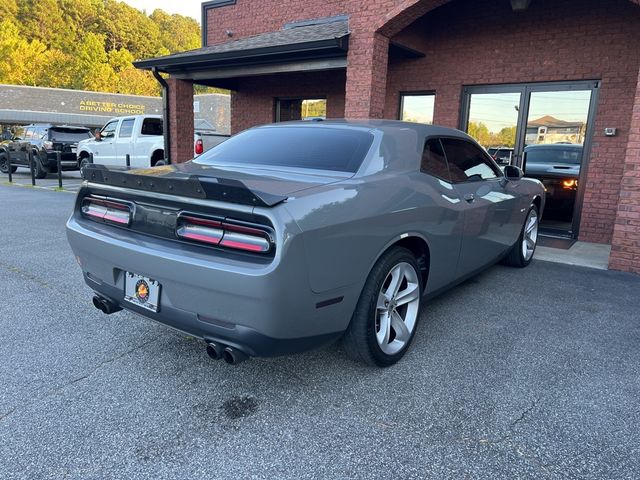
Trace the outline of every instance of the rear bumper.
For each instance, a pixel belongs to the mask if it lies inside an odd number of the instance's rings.
[[[235,347],[252,356],[272,356],[304,351],[337,339],[348,325],[360,291],[354,286],[320,294],[313,293],[309,286],[302,248],[293,242],[288,247],[286,265],[277,256],[273,262],[256,265],[241,259],[223,258],[206,249],[186,250],[178,244],[90,222],[78,221],[73,215],[67,224],[67,235],[71,246],[81,266],[86,283],[98,294],[129,310],[172,327],[193,336]],[[161,284],[159,311],[154,313],[124,300],[124,278],[127,270],[155,279]],[[327,302],[341,297],[341,301],[335,303]]]
[[[68,153],[66,152],[61,154],[61,165],[63,170],[78,170],[78,165],[77,158],[75,153]],[[55,153],[48,152],[47,155],[45,167],[52,171],[57,171],[57,158]]]

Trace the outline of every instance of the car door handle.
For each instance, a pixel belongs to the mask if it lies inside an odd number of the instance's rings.
[[[470,203],[474,202],[475,198],[476,197],[472,194],[465,194],[464,197],[463,197],[466,202]]]

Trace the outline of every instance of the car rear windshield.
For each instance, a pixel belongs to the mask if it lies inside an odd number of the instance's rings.
[[[87,129],[54,128],[53,127],[49,129],[49,136],[51,140],[55,141],[70,142],[74,142],[87,139],[92,137],[91,132]]]
[[[527,156],[526,158],[528,163],[558,163],[573,164],[580,165],[582,154],[582,148],[543,148],[537,149],[526,150]]]
[[[292,127],[270,127],[249,130],[235,136],[213,148],[194,161],[201,164],[213,165],[222,164],[248,164],[325,170],[356,173],[373,141],[373,135],[366,131],[316,126]]]

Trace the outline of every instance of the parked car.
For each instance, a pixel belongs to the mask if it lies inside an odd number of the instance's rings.
[[[125,308],[206,340],[208,354],[234,364],[250,356],[271,356],[306,350],[342,337],[347,353],[372,365],[387,366],[401,359],[415,334],[420,308],[429,298],[502,259],[511,266],[524,267],[531,261],[536,245],[539,220],[544,208],[544,190],[539,181],[522,178],[522,170],[512,165],[501,169],[472,138],[458,130],[404,122],[371,120],[281,123],[250,129],[235,136],[195,160],[182,164],[139,170],[121,170],[95,165],[82,170],[86,182],[78,193],[75,208],[67,224],[68,239],[89,286],[94,290],[93,305],[108,314]]]
[[[0,143],[0,172],[8,173],[8,159],[11,155],[12,171],[15,172],[18,166],[29,168],[29,152],[33,153],[35,176],[40,179],[45,177],[49,173],[57,173],[57,151],[61,151],[61,165],[63,170],[78,170],[76,151],[79,142],[92,137],[90,129],[85,127],[47,124],[33,124],[24,127],[24,138],[16,137],[11,141]]]
[[[126,155],[130,155],[130,166],[135,167],[148,167],[166,165],[166,158],[164,148],[163,125],[163,117],[156,115],[135,115],[137,116],[119,117],[109,120],[93,139],[84,141],[78,146],[78,160],[81,166],[89,164],[93,158],[93,163],[105,165],[124,166],[126,162]],[[194,157],[202,154],[205,149],[205,140],[200,134],[194,134]]]
[[[511,163],[514,152],[514,149],[509,147],[491,147],[486,150],[496,162],[500,165],[507,165]]]
[[[547,191],[547,197],[551,200],[573,204],[578,186],[583,149],[582,144],[574,144],[561,143],[557,144],[538,144],[525,147],[525,163],[524,168],[525,176],[538,179],[543,183]]]

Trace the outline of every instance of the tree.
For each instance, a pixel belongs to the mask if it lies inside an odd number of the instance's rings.
[[[150,16],[118,0],[0,0],[0,82],[4,83],[82,89],[150,95],[157,95],[161,92],[158,83],[149,72],[138,70],[132,65],[135,59],[148,58],[200,47],[200,27],[195,20],[178,15],[170,15],[158,9]]]

